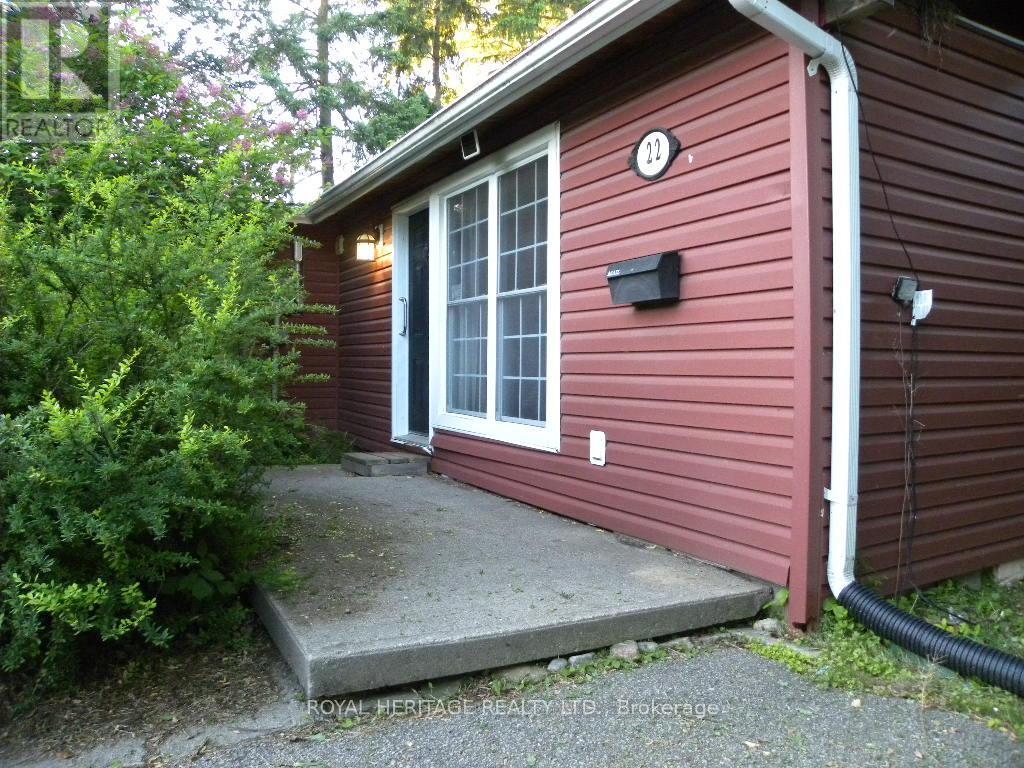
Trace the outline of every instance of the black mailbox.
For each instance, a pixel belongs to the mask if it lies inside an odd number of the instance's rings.
[[[606,276],[610,287],[612,304],[620,304],[649,305],[679,301],[680,256],[677,250],[641,257],[613,264],[608,267]]]

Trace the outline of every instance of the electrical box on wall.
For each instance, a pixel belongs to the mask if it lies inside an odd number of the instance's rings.
[[[604,466],[606,462],[606,434],[602,431],[590,431],[590,445],[589,456],[591,465]]]
[[[632,304],[638,306],[649,306],[679,301],[680,256],[677,250],[635,258],[609,265],[606,275],[609,285],[613,304]]]

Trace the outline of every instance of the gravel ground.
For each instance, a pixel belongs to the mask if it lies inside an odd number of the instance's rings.
[[[745,651],[732,649],[649,664],[636,670],[609,673],[585,684],[566,684],[524,696],[450,703],[449,708],[464,707],[462,712],[428,716],[381,717],[351,729],[275,735],[217,751],[209,751],[179,765],[234,768],[284,766],[312,768],[343,765],[392,766],[554,766],[627,768],[631,766],[857,766],[958,766],[992,768],[1024,766],[1024,748],[1008,738],[962,716],[923,708],[913,702],[821,690],[782,667]],[[660,710],[650,713],[652,701]]]

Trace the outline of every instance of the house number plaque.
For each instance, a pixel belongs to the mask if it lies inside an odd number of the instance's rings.
[[[666,173],[681,148],[679,140],[668,130],[659,128],[648,131],[640,139],[634,147],[629,160],[629,165],[637,175],[646,180],[651,181],[658,179]]]

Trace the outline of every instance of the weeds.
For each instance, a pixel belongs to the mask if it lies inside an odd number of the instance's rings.
[[[924,706],[960,712],[975,717],[992,728],[1017,738],[1024,736],[1024,702],[1013,694],[975,680],[966,679],[930,661],[916,656],[875,635],[852,618],[844,607],[830,599],[824,607],[824,617],[820,631],[807,639],[823,650],[819,658],[810,658],[783,646],[770,646],[754,643],[750,649],[762,656],[779,662],[827,687],[912,699]],[[900,598],[896,605],[950,632],[1016,655],[1024,655],[1024,584],[1002,588],[987,576],[978,590],[961,583],[948,582],[923,593]]]
[[[765,658],[782,663],[798,674],[806,674],[817,671],[819,667],[817,659],[794,650],[783,645],[769,645],[753,641],[748,647],[753,652]]]

